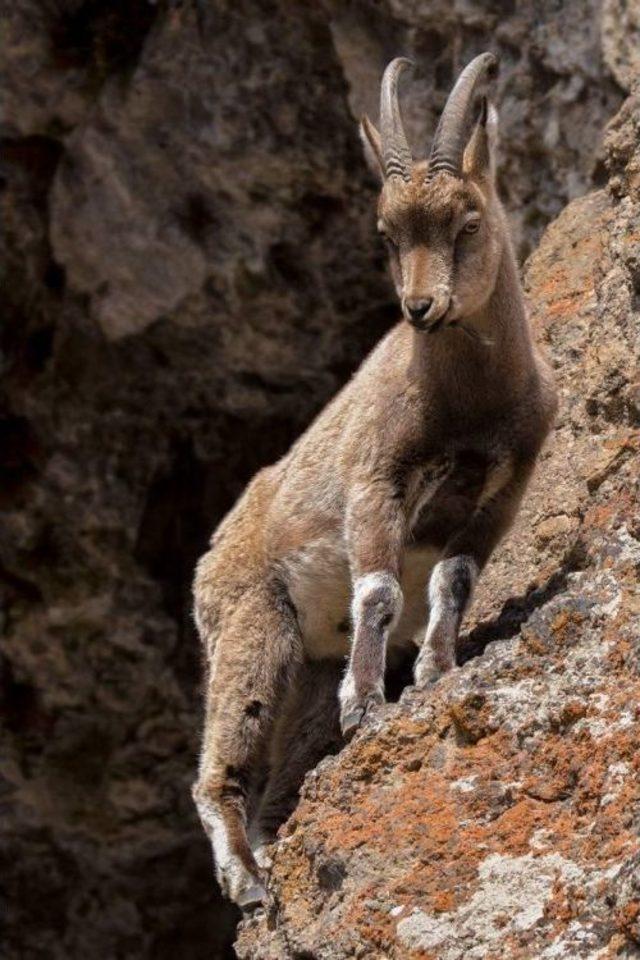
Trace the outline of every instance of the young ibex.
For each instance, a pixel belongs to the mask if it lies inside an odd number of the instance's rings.
[[[205,829],[212,842],[218,877],[225,893],[246,908],[264,897],[259,848],[286,814],[287,762],[299,782],[305,770],[301,746],[274,759],[273,739],[282,723],[283,704],[293,696],[312,721],[309,704],[314,690],[321,690],[330,714],[327,676],[337,688],[336,663],[349,654],[349,662],[339,687],[340,724],[348,737],[372,708],[384,701],[385,657],[416,645],[415,685],[425,687],[455,664],[457,634],[477,576],[512,521],[557,406],[551,375],[532,343],[505,215],[496,193],[494,163],[496,112],[483,95],[472,131],[474,101],[497,65],[492,53],[477,56],[460,75],[440,119],[428,161],[414,163],[402,125],[397,96],[398,78],[409,61],[397,58],[386,67],[381,87],[380,132],[364,117],[360,130],[367,155],[382,180],[377,226],[388,246],[391,269],[405,320],[391,330],[348,383],[280,462],[260,472],[213,536],[210,550],[199,562],[195,582],[195,613],[208,667],[204,743],[194,797]],[[307,693],[294,693],[302,675]],[[303,731],[308,741],[315,737],[313,726]]]

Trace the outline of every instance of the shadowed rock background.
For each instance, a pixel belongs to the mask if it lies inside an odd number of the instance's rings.
[[[500,53],[501,185],[523,258],[570,199],[580,196],[549,230],[527,273],[536,326],[556,362],[564,401],[559,427],[513,537],[493,562],[474,609],[465,655],[499,642],[428,696],[408,697],[311,778],[275,865],[269,916],[242,931],[240,952],[246,957],[522,957],[635,956],[638,941],[637,834],[638,651],[638,515],[640,131],[637,101],[627,100],[602,147],[602,133],[638,74],[638,10],[631,2],[463,3],[390,0],[304,4],[274,0],[150,3],[145,0],[19,0],[2,6],[3,315],[0,419],[1,487],[2,884],[7,910],[2,953],[9,958],[218,958],[230,956],[237,917],[214,889],[208,848],[189,798],[199,739],[199,653],[189,615],[189,580],[210,532],[258,467],[279,457],[398,315],[374,229],[374,184],[363,164],[354,120],[364,109],[376,118],[379,76],[388,58],[404,51],[419,67],[406,89],[407,124],[417,151],[425,148],[455,73],[486,47]]]

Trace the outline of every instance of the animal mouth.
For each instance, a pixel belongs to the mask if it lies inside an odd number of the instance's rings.
[[[417,331],[430,334],[435,332],[442,327],[451,308],[450,302],[445,311],[435,318],[437,319],[431,319],[428,314],[423,317],[410,316],[407,311],[403,311],[407,320]]]
[[[409,323],[418,331],[422,333],[433,334],[442,327],[444,323],[445,315],[443,315],[433,322],[429,322],[421,319],[415,319],[413,318],[409,319]]]
[[[445,310],[440,316],[425,327],[426,332],[431,335],[442,329],[446,325],[447,317],[451,315],[453,304],[453,300],[450,300]]]

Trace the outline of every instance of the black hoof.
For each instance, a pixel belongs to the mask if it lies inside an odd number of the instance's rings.
[[[376,708],[384,704],[384,699],[380,699],[372,697],[367,699],[362,703],[354,707],[353,709],[341,716],[340,720],[341,730],[345,740],[349,741],[368,716],[372,714]]]
[[[341,718],[341,729],[344,740],[349,741],[353,736],[361,724],[366,712],[365,707],[358,707]]]
[[[246,913],[252,913],[264,904],[266,897],[266,890],[262,884],[256,882],[241,892],[237,898],[237,905]]]

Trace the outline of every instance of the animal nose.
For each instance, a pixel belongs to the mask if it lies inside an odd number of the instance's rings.
[[[406,301],[406,305],[410,318],[412,322],[419,322],[424,320],[429,312],[433,303],[432,297],[427,299],[411,299]]]

